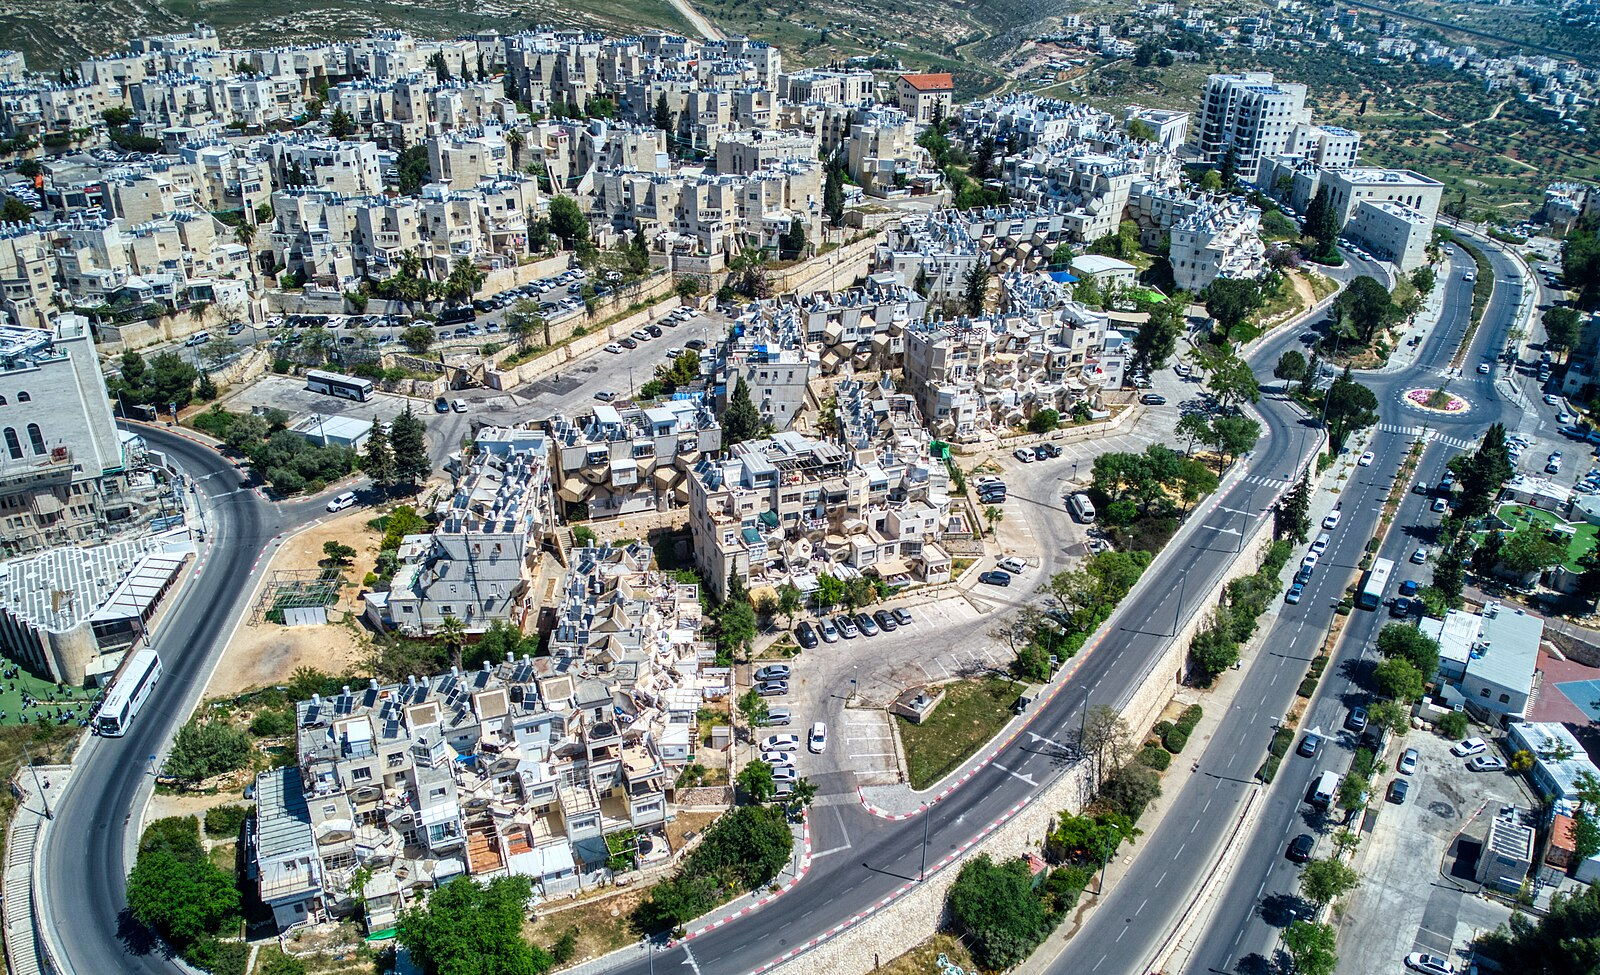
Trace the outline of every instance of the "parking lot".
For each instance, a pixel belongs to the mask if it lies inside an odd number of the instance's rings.
[[[1488,821],[1503,805],[1533,806],[1519,778],[1505,772],[1472,772],[1464,759],[1449,754],[1452,743],[1424,731],[1412,731],[1389,749],[1389,759],[1373,778],[1373,802],[1364,825],[1365,839],[1355,862],[1364,879],[1357,891],[1346,896],[1340,939],[1340,975],[1401,970],[1404,955],[1417,951],[1448,957],[1459,971],[1465,968],[1465,950],[1477,935],[1504,922],[1512,912],[1497,902],[1478,897],[1472,878]],[[1400,777],[1395,763],[1408,746],[1421,753],[1416,774]],[[1388,801],[1385,794],[1392,779],[1409,778],[1411,791],[1403,805]],[[1326,830],[1318,836],[1317,857],[1333,852]]]

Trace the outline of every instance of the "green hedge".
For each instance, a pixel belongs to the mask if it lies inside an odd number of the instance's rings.
[[[1276,755],[1270,755],[1256,773],[1257,778],[1268,785],[1272,783],[1281,764],[1281,758]]]
[[[1329,661],[1329,656],[1320,654],[1311,661],[1308,671],[1309,676],[1319,678],[1324,672]]]
[[[1188,732],[1175,728],[1164,736],[1163,745],[1167,751],[1176,754],[1180,753],[1186,745],[1189,737]]]
[[[1203,715],[1203,710],[1199,704],[1188,706],[1180,716],[1174,727],[1182,731],[1186,734],[1191,734]]]
[[[1294,738],[1294,732],[1287,728],[1278,728],[1269,746],[1269,754],[1280,758],[1287,753],[1288,749]]]
[[[1167,751],[1158,745],[1147,745],[1136,755],[1136,761],[1156,771],[1164,771],[1170,766],[1172,755]]]
[[[1297,690],[1297,695],[1304,698],[1309,698],[1313,696],[1316,690],[1319,681],[1313,677],[1306,677],[1300,684]]]
[[[234,838],[238,836],[250,812],[247,807],[235,805],[227,805],[212,808],[206,811],[204,819],[204,831],[209,836],[220,838]]]
[[[1152,730],[1152,736],[1158,740],[1164,737],[1167,733],[1173,729],[1174,725],[1171,721],[1162,720],[1156,723]]]

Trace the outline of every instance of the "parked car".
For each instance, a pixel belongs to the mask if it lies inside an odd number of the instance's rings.
[[[1415,596],[1419,590],[1419,583],[1413,579],[1407,579],[1402,582],[1399,588],[1399,594],[1408,597]]]
[[[999,559],[997,563],[997,567],[1012,574],[1020,574],[1026,569],[1026,562],[1016,557],[1012,556]]]
[[[1416,549],[1411,555],[1410,560],[1413,564],[1425,564],[1431,554],[1428,547],[1424,546]]]
[[[813,649],[818,646],[819,640],[815,630],[809,622],[801,622],[796,628],[795,633],[798,644],[804,649]]]
[[[791,764],[777,764],[772,766],[772,772],[774,783],[792,783],[798,780],[798,770]]]
[[[1409,616],[1412,610],[1413,601],[1407,597],[1402,596],[1396,598],[1392,604],[1391,611],[1393,616],[1403,618]]]
[[[651,333],[645,329],[641,328],[636,330],[631,333],[631,337],[636,340],[643,342],[652,338]]]
[[[878,635],[879,629],[871,616],[865,612],[860,612],[855,615],[855,620],[858,628],[864,636],[869,637]]]
[[[1286,603],[1291,604],[1296,604],[1301,601],[1303,593],[1303,584],[1296,582],[1289,587],[1284,598]]]
[[[1407,748],[1402,755],[1397,765],[1397,770],[1403,775],[1415,775],[1418,765],[1419,753],[1416,748]]]
[[[440,414],[449,413],[451,409],[449,401],[443,397],[437,397],[434,403],[435,412]]]
[[[617,393],[610,390],[599,390],[594,394],[594,398],[599,401],[608,403],[614,401],[617,397]]]
[[[885,632],[893,631],[898,628],[898,622],[890,611],[886,610],[879,610],[872,615],[878,625],[879,629]]]
[[[787,726],[791,723],[792,715],[788,708],[769,708],[766,716],[759,724],[763,726]]]
[[[907,609],[901,608],[896,608],[893,612],[894,617],[899,625],[905,626],[913,623],[913,617]]]
[[[791,674],[791,668],[785,664],[774,664],[761,667],[755,671],[754,677],[756,681],[779,680],[788,680]]]
[[[1483,738],[1474,736],[1463,740],[1452,747],[1451,752],[1458,757],[1467,757],[1482,754],[1487,750],[1487,743]]]
[[[1008,573],[997,570],[983,572],[979,578],[979,582],[985,584],[1003,587],[1009,586],[1012,578]]]
[[[1506,763],[1498,757],[1486,755],[1475,755],[1468,760],[1467,765],[1474,772],[1487,772],[1504,771],[1507,767]]]
[[[1322,523],[1322,527],[1327,530],[1335,529],[1339,523],[1341,515],[1341,510],[1335,509],[1328,514],[1324,519]]]
[[[1041,443],[1034,448],[1036,459],[1056,458],[1060,456],[1060,448],[1052,444],[1046,443]]]
[[[1302,566],[1297,572],[1294,579],[1295,583],[1301,585],[1302,587],[1310,582],[1313,576],[1314,569],[1311,567]]]
[[[626,337],[620,341],[620,345],[624,348],[630,350],[638,348],[638,342],[634,339],[630,337]]]
[[[1492,367],[1490,363],[1484,362],[1478,365],[1477,369],[1477,373],[1486,375],[1491,373]]]
[[[1317,564],[1319,558],[1318,553],[1311,552],[1303,557],[1301,565],[1303,569],[1314,569]]]
[[[841,614],[835,618],[835,623],[838,628],[840,636],[846,639],[852,639],[859,635],[859,630],[852,616],[848,614]]]
[[[778,734],[769,736],[763,740],[760,747],[765,751],[771,751],[792,752],[798,750],[800,743],[799,735],[794,734]]]
[[[818,721],[813,724],[808,739],[809,750],[814,753],[824,753],[827,743],[827,730],[824,722]]]
[[[789,690],[789,684],[785,681],[771,681],[757,684],[755,688],[760,696],[768,697],[773,696],[783,696],[788,694]]]
[[[1409,782],[1401,778],[1396,778],[1390,782],[1387,793],[1388,801],[1395,804],[1404,804],[1409,791]]]
[[[1357,462],[1359,466],[1371,466],[1375,458],[1375,454],[1369,450],[1362,453],[1359,457]]]
[[[1286,854],[1287,858],[1293,862],[1304,863],[1309,861],[1315,844],[1314,837],[1308,833],[1301,833],[1289,844]]]
[[[453,411],[457,413],[463,413],[467,412],[467,405],[465,400],[456,397],[450,404]]]
[[[1358,733],[1366,729],[1368,721],[1367,711],[1364,707],[1358,706],[1351,709],[1345,721],[1345,728]]]
[[[1407,968],[1420,972],[1424,975],[1455,975],[1455,970],[1446,959],[1426,953],[1414,952],[1405,957],[1404,962]]]
[[[1029,463],[1033,462],[1035,458],[1032,448],[1023,447],[1018,449],[1013,452],[1013,456],[1019,461],[1023,463]]]
[[[1315,757],[1322,741],[1322,737],[1314,732],[1308,732],[1302,739],[1297,749],[1297,753],[1303,757]]]
[[[1141,396],[1141,403],[1145,405],[1157,406],[1166,405],[1167,399],[1164,395],[1156,393],[1146,393]]]
[[[836,642],[840,639],[838,629],[832,620],[824,618],[818,622],[817,627],[818,633],[823,641],[831,644]]]
[[[346,491],[336,496],[327,503],[326,510],[330,512],[336,512],[345,510],[354,506],[357,502],[357,496],[352,492]]]
[[[790,761],[790,757],[788,753],[776,751],[766,751],[758,753],[760,760],[773,767],[774,771],[779,767],[788,765]]]

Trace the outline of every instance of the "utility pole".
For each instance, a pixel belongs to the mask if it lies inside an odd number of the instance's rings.
[[[919,883],[926,880],[926,864],[929,839],[929,822],[932,806],[925,803],[923,807],[924,835],[923,839],[921,868],[919,872]]]
[[[1180,575],[1180,585],[1177,604],[1175,608],[1173,624],[1171,632],[1169,636],[1176,637],[1180,617],[1184,601],[1184,594],[1188,569],[1185,569]]]

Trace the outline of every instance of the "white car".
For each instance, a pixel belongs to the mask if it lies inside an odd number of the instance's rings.
[[[1543,398],[1544,403],[1548,405],[1561,405],[1561,397],[1555,393],[1546,393]]]
[[[789,764],[792,759],[788,753],[780,751],[762,751],[759,756],[760,760],[775,768],[781,766]]]
[[[357,502],[357,496],[352,492],[346,491],[336,496],[327,503],[326,510],[330,512],[337,512],[345,510],[354,506]]]
[[[1405,963],[1406,967],[1426,975],[1455,975],[1455,970],[1445,958],[1425,953],[1415,952],[1405,956]]]
[[[767,737],[761,743],[761,751],[792,752],[798,750],[800,743],[799,736],[794,734],[780,734]]]
[[[1442,513],[1448,510],[1448,501],[1444,498],[1437,498],[1432,502],[1431,511]]]
[[[1487,375],[1491,373],[1492,369],[1491,365],[1486,362],[1478,364],[1477,371],[1480,374]]]
[[[1001,559],[997,563],[998,567],[1014,575],[1021,574],[1026,568],[1026,563],[1022,560],[1016,557],[1006,557]]]
[[[824,753],[827,743],[827,730],[824,722],[819,721],[814,723],[810,731],[808,742],[809,750],[814,753]]]
[[[1575,423],[1577,419],[1575,415],[1563,409],[1557,416],[1557,422],[1563,424],[1570,424]]]
[[[772,775],[775,783],[782,782],[795,782],[798,778],[798,773],[793,765],[785,764],[779,764],[772,767]]]
[[[1031,463],[1035,458],[1032,448],[1023,447],[1016,450],[1013,455],[1017,460],[1023,463]]]
[[[1322,528],[1330,530],[1336,528],[1339,522],[1342,513],[1338,510],[1332,510],[1324,519],[1322,523]]]
[[[609,343],[604,346],[604,351],[614,354],[621,354],[625,351],[621,345],[614,343]]]
[[[1413,564],[1424,564],[1428,560],[1430,553],[1429,547],[1424,546],[1416,549],[1411,555],[1410,560]]]
[[[1486,755],[1477,755],[1470,758],[1467,763],[1470,770],[1477,772],[1487,772],[1504,771],[1507,767],[1505,762],[1497,757]]]
[[[1487,750],[1487,743],[1480,737],[1470,737],[1454,745],[1450,751],[1458,757],[1466,757],[1481,754]]]
[[[1375,454],[1371,451],[1364,451],[1359,457],[1357,463],[1361,467],[1371,466],[1375,458]]]
[[[1301,565],[1303,569],[1313,569],[1316,567],[1319,557],[1317,553],[1313,552],[1303,557]]]

